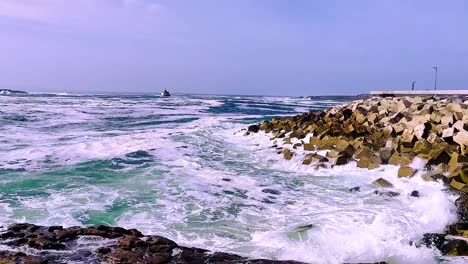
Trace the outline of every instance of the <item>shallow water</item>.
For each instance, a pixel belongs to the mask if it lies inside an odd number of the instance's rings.
[[[417,240],[425,233],[442,231],[446,225],[456,220],[453,201],[456,197],[446,192],[441,183],[423,181],[418,177],[400,180],[396,176],[397,167],[386,166],[370,171],[356,168],[354,164],[319,170],[301,164],[299,154],[290,162],[276,154],[268,135],[260,133],[245,137],[242,129],[252,123],[277,116],[291,115],[314,109],[322,109],[345,102],[350,98],[307,99],[270,97],[177,95],[169,98],[146,95],[51,95],[37,94],[25,96],[0,96],[0,223],[25,222],[48,225],[81,225],[106,224],[138,229],[145,233],[165,235],[183,245],[236,253],[257,258],[289,259],[315,263],[330,263],[388,261],[392,263],[433,263],[442,261],[437,250],[410,246],[410,242]],[[400,196],[384,197],[374,194],[375,188],[369,183],[381,176],[392,182]],[[408,195],[417,189],[422,197],[416,198]],[[361,192],[349,192],[350,187],[360,186]]]

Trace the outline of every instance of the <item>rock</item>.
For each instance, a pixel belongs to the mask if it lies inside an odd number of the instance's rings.
[[[201,263],[250,264],[259,263],[267,264],[280,263],[291,264],[300,262],[253,259],[245,258],[237,255],[217,252],[213,253],[202,249],[181,247],[171,240],[160,236],[144,236],[137,230],[117,227],[99,226],[64,228],[58,226],[52,227],[37,226],[30,224],[17,224],[10,227],[0,235],[0,243],[20,252],[0,251],[0,263],[26,263],[30,264],[41,263],[108,263],[112,264],[123,263]],[[82,237],[89,234],[102,237],[104,241],[92,242],[93,243],[103,243],[107,246],[97,248],[96,252],[92,252],[93,247],[81,247],[77,239],[90,239]],[[68,241],[64,244],[58,243],[55,233],[65,230],[69,233],[65,237]],[[312,225],[304,225],[298,227],[296,231],[301,232],[313,227]],[[108,239],[115,239],[119,235],[117,242]],[[32,252],[28,247],[35,248]],[[35,254],[30,256],[26,254]]]
[[[446,226],[444,233],[448,235],[459,236],[463,237],[464,238],[468,238],[468,222],[460,222]]]
[[[81,231],[81,228],[79,227],[71,227],[63,229],[55,230],[53,232],[57,240],[62,241],[63,241],[76,238]]]
[[[462,194],[455,202],[456,207],[457,205],[457,215],[459,220],[462,221],[468,222],[468,194]]]
[[[441,117],[441,124],[445,125],[449,125],[454,123],[454,120],[452,115],[445,115]]]
[[[370,158],[363,157],[365,158],[362,158],[358,161],[357,166],[360,168],[365,168],[370,169],[368,170],[374,169],[379,167],[381,163],[380,158],[376,156],[374,156]]]
[[[338,166],[347,164],[348,163],[348,159],[347,156],[343,155],[339,155],[339,156],[330,160],[330,161],[332,164],[333,165],[338,165]]]
[[[415,170],[410,167],[406,166],[401,166],[398,171],[398,177],[408,177],[413,176],[416,172]]]
[[[317,154],[316,154],[312,156],[312,159],[314,163],[319,163],[328,162],[328,158],[325,157],[321,155]]]
[[[457,190],[464,192],[467,192],[468,191],[467,186],[466,184],[460,182],[453,178],[452,178],[450,182],[450,186],[456,189]]]
[[[452,140],[460,146],[461,150],[461,154],[463,154],[468,155],[468,132],[464,130],[457,132],[452,138]]]
[[[284,149],[282,152],[285,159],[287,160],[291,160],[293,155],[293,153],[288,149]]]
[[[428,154],[431,148],[431,145],[428,141],[424,140],[420,140],[415,143],[413,148],[412,151],[416,154]]]
[[[305,151],[313,151],[315,150],[315,146],[312,144],[304,144],[303,146]]]
[[[363,147],[356,152],[355,157],[356,159],[369,158],[374,155],[372,151],[369,147]]]
[[[415,190],[411,192],[410,195],[410,196],[415,197],[420,197],[419,192],[416,190]]]
[[[339,152],[334,150],[331,150],[327,151],[327,152],[325,156],[330,159],[331,158],[337,158],[339,156]]]
[[[313,156],[316,154],[307,154],[305,157],[305,158],[302,163],[304,165],[310,165],[312,163],[313,159]]]
[[[453,127],[449,127],[451,128],[447,128],[443,130],[442,134],[442,138],[446,139],[451,138],[453,138],[455,131]]]
[[[279,132],[275,134],[275,138],[284,138],[286,134],[286,132],[284,131],[280,131],[282,132]]]
[[[110,253],[112,249],[108,247],[101,247],[99,248],[95,251],[99,254],[106,254]]]
[[[349,188],[349,191],[352,192],[360,192],[360,187],[356,186],[358,187],[355,187]]]
[[[260,129],[260,127],[259,126],[255,124],[256,125],[252,125],[248,127],[248,132],[257,133]]]
[[[443,170],[440,170],[436,169],[436,170],[425,173],[422,177],[425,181],[436,181],[441,179],[445,181],[443,182],[447,181],[446,183],[449,183],[449,181],[446,180],[448,180],[443,173]]]
[[[440,249],[442,254],[444,255],[453,256],[468,256],[468,245],[467,241],[459,239],[455,239],[451,240],[448,240],[448,242],[442,245]]]
[[[379,149],[379,155],[381,159],[383,164],[388,164],[389,160],[393,153],[393,149],[388,147],[384,147],[384,148]]]
[[[1,252],[0,250],[0,263],[5,264],[14,264],[18,263],[31,264],[42,264],[51,263],[45,257],[41,256],[29,256],[22,252],[14,252],[2,250]]]
[[[382,178],[380,178],[372,182],[372,184],[377,186],[380,187],[389,188],[393,187],[393,184],[392,184],[388,181]]]
[[[463,165],[457,167],[458,171],[456,171],[458,177],[461,181],[462,182],[468,184],[468,163],[464,163]]]
[[[409,131],[406,128],[401,137],[401,145],[407,148],[413,148],[416,141],[417,141],[417,137],[415,136],[414,131]]]
[[[418,247],[422,245],[423,245],[430,248],[433,247],[440,249],[442,246],[444,244],[446,235],[442,234],[432,233],[428,233],[424,234],[422,239],[416,243],[417,248]]]
[[[454,123],[452,127],[455,128],[457,132],[460,131],[464,131],[465,129],[465,124],[462,120],[458,120],[458,121]]]
[[[462,109],[460,105],[461,104],[451,103],[446,106],[446,109],[451,112],[462,112]]]

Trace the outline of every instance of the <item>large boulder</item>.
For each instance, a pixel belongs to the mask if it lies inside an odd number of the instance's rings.
[[[416,172],[415,170],[408,166],[401,166],[398,171],[398,177],[408,177],[413,176]]]

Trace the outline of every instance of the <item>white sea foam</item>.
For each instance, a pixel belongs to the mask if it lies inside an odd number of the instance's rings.
[[[3,177],[0,182],[7,186],[26,178],[38,184],[41,195],[0,196],[0,223],[27,221],[47,225],[58,224],[68,226],[90,223],[107,223],[140,230],[145,233],[159,234],[174,239],[180,244],[236,253],[257,258],[290,259],[314,263],[368,262],[385,261],[392,263],[434,263],[439,254],[437,250],[411,246],[410,242],[420,239],[424,233],[439,232],[456,219],[453,202],[456,197],[445,191],[441,182],[424,182],[419,175],[403,180],[396,176],[399,167],[388,165],[372,170],[358,169],[354,164],[318,169],[300,164],[305,152],[300,149],[291,161],[284,160],[272,146],[271,136],[260,133],[243,136],[246,125],[237,122],[245,118],[262,118],[257,114],[246,114],[241,111],[255,109],[251,105],[263,103],[266,109],[274,109],[277,103],[294,112],[335,103],[294,98],[237,97],[237,112],[212,114],[208,110],[212,107],[220,107],[231,97],[172,97],[162,101],[119,97],[105,98],[63,96],[49,99],[0,98],[0,104],[11,113],[16,113],[31,120],[24,123],[13,121],[0,128],[4,141],[0,142],[2,168],[27,168],[22,177]],[[127,159],[124,155],[143,149],[151,154],[153,161],[142,165],[120,164],[124,168],[116,169],[93,167],[87,168],[82,162],[118,158]],[[401,193],[395,197],[380,196],[374,193],[377,188],[369,183],[380,177],[389,180],[395,186],[389,190]],[[66,187],[51,187],[39,184],[49,177]],[[69,169],[55,177],[41,172],[54,171],[54,167]],[[135,126],[149,121],[166,121],[170,123]],[[297,228],[306,225],[312,225],[310,229],[298,233]],[[189,122],[175,123],[182,118],[198,118]],[[360,186],[360,192],[350,192],[348,188]],[[419,192],[420,198],[408,195],[415,190]],[[411,166],[421,168],[422,164],[415,162]]]

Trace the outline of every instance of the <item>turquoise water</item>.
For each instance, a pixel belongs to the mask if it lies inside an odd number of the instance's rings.
[[[388,166],[371,171],[357,169],[354,165],[318,170],[300,164],[300,154],[292,161],[286,161],[276,154],[268,135],[261,133],[244,137],[243,128],[258,121],[327,107],[346,102],[349,98],[306,99],[302,98],[270,97],[177,95],[169,98],[146,95],[69,95],[38,94],[23,96],[0,96],[0,224],[23,222],[48,225],[83,225],[106,224],[138,229],[145,233],[164,235],[184,245],[231,252],[254,257],[298,260],[316,263],[365,262],[387,260],[398,262],[433,262],[439,254],[436,250],[412,247],[408,243],[428,232],[438,232],[454,219],[453,197],[438,183],[425,183],[417,179],[399,180],[395,177],[397,168]],[[401,196],[393,198],[377,196],[370,182],[379,177],[385,177],[394,183]],[[422,197],[418,199],[406,195],[417,188]],[[351,193],[348,189],[360,185],[361,193]]]

